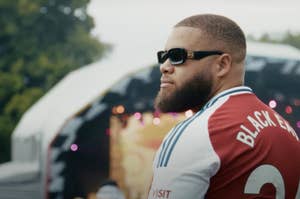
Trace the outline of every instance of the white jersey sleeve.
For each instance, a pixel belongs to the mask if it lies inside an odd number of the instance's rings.
[[[149,192],[148,199],[162,199],[167,198],[178,199],[187,198],[191,199],[198,198],[196,199],[204,198],[205,195],[209,186],[210,179],[218,170],[220,165],[220,161],[211,144],[207,126],[208,126],[207,121],[202,117],[208,117],[206,112],[204,115],[197,114],[185,121],[179,124],[168,133],[157,153],[154,160],[153,167],[153,180],[151,188]]]

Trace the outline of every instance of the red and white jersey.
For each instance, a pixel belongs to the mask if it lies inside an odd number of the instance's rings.
[[[149,194],[148,199],[190,199],[213,198],[218,199],[223,198],[246,199],[253,198],[300,199],[300,142],[293,128],[280,115],[260,101],[252,92],[250,88],[242,86],[224,91],[213,98],[198,112],[190,118],[178,124],[168,133],[156,154],[153,165],[153,179]]]

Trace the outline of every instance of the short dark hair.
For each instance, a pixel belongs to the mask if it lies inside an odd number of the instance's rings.
[[[184,19],[175,25],[175,27],[187,26],[188,27],[198,28],[205,33],[205,37],[206,36],[213,41],[217,41],[215,44],[218,45],[218,42],[222,44],[224,49],[217,49],[222,50],[228,51],[232,56],[234,61],[238,63],[244,60],[246,55],[246,41],[244,33],[241,29],[235,22],[228,18],[223,16],[211,14],[201,14],[199,15],[195,15]],[[212,41],[212,46],[214,43]]]

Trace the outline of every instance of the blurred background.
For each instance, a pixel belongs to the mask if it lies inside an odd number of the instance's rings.
[[[156,113],[152,106],[153,100],[159,87],[159,73],[156,61],[156,52],[162,49],[173,25],[181,19],[194,14],[205,13],[221,14],[235,20],[241,27],[247,36],[248,46],[246,82],[262,100],[286,118],[300,135],[300,50],[299,1],[291,0],[240,1],[236,0],[185,1],[171,0],[162,1],[130,0],[122,1],[118,0],[0,0],[0,198],[94,198],[101,183],[108,178],[114,178],[129,199],[143,198],[150,176],[152,158],[164,135],[172,125],[190,116],[190,112],[178,114],[172,113],[163,115]]]

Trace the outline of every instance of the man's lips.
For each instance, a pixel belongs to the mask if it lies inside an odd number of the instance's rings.
[[[166,79],[161,79],[160,89],[161,88],[165,88],[170,86],[174,84],[174,82],[170,80]]]

